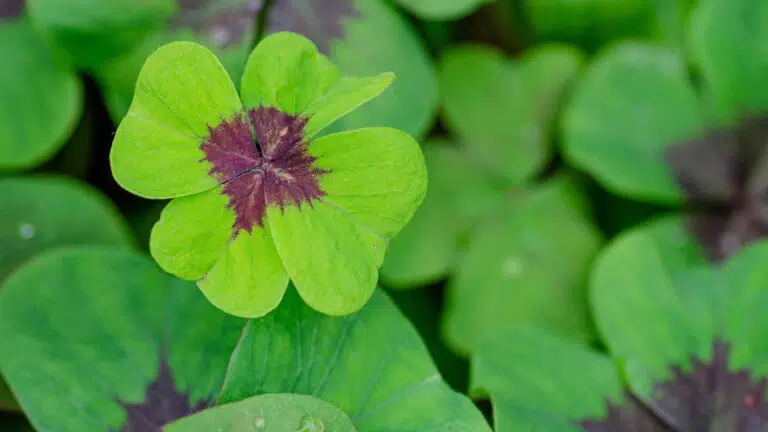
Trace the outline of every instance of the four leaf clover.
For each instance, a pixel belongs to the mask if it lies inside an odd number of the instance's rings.
[[[366,78],[346,77],[305,37],[286,32],[269,35],[254,49],[246,65],[239,96],[223,67],[212,53],[196,43],[176,42],[160,48],[148,58],[139,76],[132,106],[116,132],[111,155],[112,172],[121,186],[135,194],[152,199],[171,199],[151,233],[150,253],[164,270],[178,277],[195,281],[212,304],[231,314],[250,318],[264,315],[279,305],[290,279],[303,299],[313,308],[330,316],[348,314],[359,310],[373,294],[388,241],[404,227],[424,198],[427,180],[425,164],[418,143],[406,133],[391,128],[367,128],[317,137],[326,126],[383,92],[394,79],[391,73]]]

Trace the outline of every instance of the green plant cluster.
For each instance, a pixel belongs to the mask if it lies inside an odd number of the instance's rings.
[[[603,432],[768,431],[768,107],[768,1],[744,0],[2,0],[0,12],[0,430],[174,432],[485,431]]]

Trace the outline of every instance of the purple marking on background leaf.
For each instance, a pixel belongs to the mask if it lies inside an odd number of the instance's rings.
[[[225,2],[214,0],[178,0],[179,12],[168,21],[168,28],[173,31],[183,28],[190,28],[197,36],[211,41],[221,48],[231,47],[243,41],[244,36],[248,35],[255,26],[257,16],[264,4],[264,0],[240,0]]]
[[[145,398],[141,403],[137,404],[122,403],[127,415],[126,421],[120,430],[122,432],[161,432],[166,424],[204,409],[213,404],[206,401],[200,401],[192,406],[187,395],[178,391],[175,385],[171,368],[166,360],[162,360],[157,376],[147,389]]]
[[[352,0],[274,0],[267,14],[268,21],[266,30],[267,34],[283,31],[289,31],[301,34],[313,41],[320,51],[326,54],[330,53],[331,40],[342,39],[345,35],[344,26],[344,20],[361,16]]]
[[[696,208],[702,205],[717,205],[710,211],[714,217],[703,217],[699,214],[691,217],[687,223],[690,233],[705,249],[709,257],[715,261],[726,259],[746,245],[768,235],[768,150],[768,116],[745,118],[737,127],[712,131],[703,136],[669,148],[664,156],[674,176],[689,202]]]
[[[228,206],[236,212],[236,218],[233,228],[235,237],[241,230],[251,232],[254,224],[263,227],[263,219],[268,205],[275,205],[282,209],[289,205],[299,207],[305,203],[311,206],[313,201],[325,195],[319,184],[319,177],[327,171],[314,167],[315,158],[307,153],[307,144],[303,134],[307,119],[289,115],[271,107],[252,108],[248,114],[249,123],[242,114],[211,129],[209,136],[201,146],[207,161],[211,163],[210,174],[223,184],[223,193],[229,197]]]
[[[578,424],[585,432],[675,432],[675,430],[666,425],[635,397],[630,393],[626,392],[624,395],[623,405],[619,405],[611,403],[607,405],[607,413],[604,418],[599,420],[591,419],[579,422]]]
[[[0,0],[0,20],[7,19],[13,19],[20,18],[25,7],[25,0]]]
[[[743,432],[763,432],[768,430],[768,403],[765,398],[768,380],[764,378],[755,379],[748,370],[733,371],[729,369],[730,346],[722,340],[713,342],[712,357],[707,362],[693,357],[688,368],[672,367],[670,379],[657,385],[651,399],[645,404],[627,393],[624,406],[609,405],[608,415],[603,419],[591,419],[577,423],[587,432],[660,432],[664,431],[683,432],[714,431]]]

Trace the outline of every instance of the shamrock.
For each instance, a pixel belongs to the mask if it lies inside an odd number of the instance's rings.
[[[140,73],[131,107],[116,133],[111,154],[112,173],[121,186],[135,194],[152,199],[172,199],[151,232],[150,253],[164,270],[182,279],[195,280],[211,303],[230,314],[247,317],[263,316],[279,305],[290,279],[306,303],[326,315],[345,315],[359,310],[373,294],[388,241],[407,223],[422,201],[426,190],[426,168],[418,143],[406,133],[391,128],[369,128],[318,136],[325,127],[384,91],[394,78],[387,73],[372,77],[346,77],[306,38],[286,31],[265,37],[250,54],[242,79],[240,98],[221,64],[209,50],[192,42],[176,42],[161,47],[148,58]]]

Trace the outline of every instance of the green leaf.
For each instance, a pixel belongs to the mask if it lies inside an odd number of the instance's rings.
[[[578,432],[582,430],[573,424],[574,420],[592,417],[601,417],[605,414],[607,401],[617,402],[621,399],[622,381],[610,359],[574,342],[558,338],[538,329],[516,327],[501,330],[492,334],[478,345],[472,358],[471,380],[473,393],[477,395],[489,395],[492,399],[495,423],[494,431],[507,432],[524,430]]]
[[[113,120],[118,124],[128,111],[138,75],[145,60],[155,50],[165,44],[175,41],[191,41],[199,43],[212,50],[232,77],[238,78],[242,76],[244,66],[251,49],[256,23],[256,15],[263,5],[247,0],[204,0],[191,2],[180,2],[172,16],[166,21],[165,25],[158,29],[137,48],[101,66],[95,73],[104,93],[108,110]]]
[[[255,226],[250,233],[242,233],[228,243],[226,249],[213,266],[197,284],[211,303],[228,313],[244,317],[256,317],[265,315],[278,306],[288,285],[288,276],[276,248],[268,226],[263,228]]]
[[[243,400],[256,395],[287,392],[310,395],[335,405],[347,414],[358,431],[396,430],[405,432],[430,430],[453,431],[490,431],[482,415],[467,398],[451,390],[439,375],[417,333],[386,296],[378,291],[360,312],[342,319],[322,315],[306,307],[291,288],[282,303],[272,314],[249,323],[233,355],[219,402],[224,403]]]
[[[691,319],[690,300],[683,290],[688,288],[678,280],[686,271],[705,264],[701,250],[685,232],[681,218],[665,218],[622,234],[600,253],[593,270],[590,295],[599,332],[608,344],[612,355],[625,361],[631,384],[642,394],[650,394],[652,383],[668,377],[670,365],[686,361],[691,354],[698,352],[697,339],[691,336],[704,327],[703,321]],[[711,347],[711,338],[705,347]]]
[[[376,285],[387,242],[403,228],[421,203],[426,192],[426,169],[418,144],[403,132],[385,128],[369,128],[329,135],[310,144],[308,153],[316,158],[315,165],[326,172],[321,179],[320,185],[325,194],[320,200],[310,205],[280,209],[274,206],[268,208],[268,218],[276,245],[286,269],[304,300],[314,308],[330,315],[343,315],[356,311],[368,300]],[[314,247],[307,248],[307,241]]]
[[[0,333],[4,335],[0,350],[0,368],[35,428],[39,430],[144,430],[147,426],[158,430],[165,424],[211,404],[221,386],[231,352],[241,332],[243,322],[220,312],[201,297],[193,285],[164,274],[149,260],[133,252],[95,247],[77,247],[49,252],[30,261],[7,280],[0,294]]]
[[[287,114],[296,115],[303,113],[312,102],[326,94],[341,77],[340,72],[326,57],[319,53],[316,47],[311,41],[300,35],[288,32],[280,32],[272,35],[259,43],[248,58],[242,80],[241,92],[244,103],[248,108],[261,106],[274,107]]]
[[[59,53],[54,51],[35,31],[27,19],[23,18],[18,20],[0,20],[0,57],[9,60],[0,70],[0,128],[0,171],[24,169],[33,167],[49,159],[62,146],[73,131],[80,116],[82,107],[82,89],[75,73],[58,57]]]
[[[319,53],[315,45],[303,36],[294,33],[283,32],[272,35],[261,42],[251,54],[246,65],[242,83],[242,97],[248,108],[261,106],[274,107],[285,113],[293,115],[306,115],[309,119],[304,134],[305,138],[310,138],[327,126],[383,92],[392,83],[393,75],[388,73],[362,78],[341,77],[339,70],[323,55]]]
[[[463,353],[472,353],[476,343],[501,328],[521,323],[547,329],[564,336],[579,340],[589,340],[593,338],[587,310],[586,277],[593,258],[600,246],[601,240],[599,232],[577,209],[569,208],[568,191],[546,188],[539,191],[533,191],[495,210],[494,217],[474,230],[467,248],[457,266],[456,276],[449,282],[444,320],[445,337],[454,348]]]
[[[702,0],[694,11],[691,21],[690,42],[694,58],[702,73],[715,110],[721,120],[738,120],[740,116],[746,113],[761,113],[768,110],[768,90],[765,85],[765,80],[768,75],[768,56],[764,55],[768,47],[768,3],[748,0]]]
[[[376,233],[356,223],[345,214],[325,202],[317,202],[311,207],[307,205],[300,208],[291,206],[281,210],[277,207],[268,207],[267,216],[276,247],[287,272],[301,296],[313,308],[328,315],[345,315],[357,311],[368,301],[376,286],[378,268],[381,264],[387,241]]]
[[[321,432],[326,430],[336,432],[354,432],[355,429],[348,417],[336,407],[331,404],[307,395],[289,394],[265,394],[209,409],[178,421],[163,429],[169,432],[209,432],[215,430],[221,432],[232,432],[255,429],[256,431],[265,430],[280,432]]]
[[[725,311],[724,338],[733,342],[732,363],[733,368],[749,367],[756,376],[768,376],[768,342],[764,336],[768,327],[768,317],[762,312],[768,298],[768,272],[765,265],[768,260],[768,241],[762,240],[744,248],[725,264],[723,287],[723,293],[718,299],[717,305]]]
[[[122,121],[115,136],[110,156],[113,175],[121,186],[135,194],[150,198],[170,198],[202,192],[216,186],[218,181],[208,173],[210,166],[202,161],[205,156],[200,147],[210,129],[242,112],[242,106],[235,89],[223,67],[212,53],[202,46],[188,42],[176,42],[160,48],[151,55],[143,67],[138,79],[135,96],[128,115]]]
[[[548,162],[551,151],[548,134],[562,92],[576,73],[582,60],[579,53],[567,47],[545,47],[537,49],[516,63],[505,60],[500,53],[487,47],[475,45],[464,45],[448,51],[441,60],[440,81],[444,102],[445,123],[459,138],[466,147],[470,156],[499,176],[503,176],[510,184],[519,184],[535,176]]]
[[[284,31],[291,31],[303,34],[315,43],[323,53],[328,55],[345,76],[370,76],[392,71],[398,78],[383,95],[334,123],[333,131],[373,126],[388,126],[403,130],[413,136],[420,137],[426,134],[434,121],[438,104],[437,83],[434,69],[427,53],[416,32],[404,17],[382,0],[285,0],[274,4],[267,14],[264,32],[268,34]]]
[[[671,170],[665,163],[663,152],[678,140],[687,138],[700,130],[702,119],[696,93],[688,78],[684,63],[675,52],[663,48],[626,42],[612,47],[602,52],[585,73],[575,90],[573,98],[564,115],[563,126],[565,156],[569,162],[591,174],[605,187],[615,193],[633,198],[676,204],[682,200],[682,194],[674,180]]]
[[[0,283],[13,271],[23,263],[34,256],[46,250],[69,245],[95,245],[134,246],[134,241],[125,221],[113,204],[100,193],[91,187],[72,179],[52,177],[32,177],[28,178],[0,178],[0,194],[3,202],[0,214],[0,243],[4,252],[0,255]]]
[[[490,179],[457,148],[452,143],[433,141],[423,146],[429,180],[426,196],[423,204],[402,231],[394,237],[388,249],[381,271],[384,282],[395,288],[412,288],[436,281],[446,275],[456,259],[461,238],[477,220],[487,215],[503,198],[504,188]]]
[[[491,3],[495,0],[396,0],[397,3],[407,10],[420,18],[427,20],[456,20],[471,13],[485,3]]]
[[[326,195],[321,199],[343,213],[356,223],[365,226],[388,241],[396,235],[410,219],[425,197],[427,185],[427,173],[424,158],[417,142],[402,131],[386,128],[367,128],[325,136],[310,144],[308,151],[315,159],[315,167],[326,171],[319,183]]]
[[[161,26],[174,10],[175,2],[171,0],[149,0],[138,3],[133,0],[112,0],[108,1],[92,0],[28,0],[26,4],[28,13],[39,29],[51,38],[69,54],[76,65],[96,70],[106,62],[130,51],[141,44],[150,34]]]
[[[220,187],[205,192],[172,200],[163,210],[159,219],[152,229],[149,246],[152,257],[165,271],[183,279],[195,281],[203,277],[220,258],[232,236],[230,230],[235,220],[235,214],[227,205],[227,197],[221,193]]]

